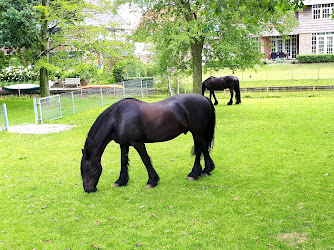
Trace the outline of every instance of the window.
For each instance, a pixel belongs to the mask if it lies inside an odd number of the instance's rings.
[[[277,52],[283,52],[283,43],[281,39],[278,39],[277,42]]]
[[[274,53],[276,52],[276,40],[274,40],[276,39],[272,40],[272,43],[271,52]]]
[[[329,36],[328,38],[327,36],[327,54],[333,54],[333,36]]]
[[[334,12],[334,3],[330,3],[326,4],[316,4],[312,6],[313,19],[316,20],[327,19],[331,18],[331,16]]]
[[[316,35],[314,32],[312,35],[312,54],[316,54]]]
[[[321,33],[313,33],[312,36],[312,54],[333,54],[334,52],[333,48],[334,46],[334,32],[323,32]]]

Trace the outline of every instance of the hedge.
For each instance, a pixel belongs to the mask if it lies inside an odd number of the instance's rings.
[[[313,63],[330,62],[334,62],[334,54],[324,54],[322,55],[297,55],[297,59],[299,62],[300,63]]]

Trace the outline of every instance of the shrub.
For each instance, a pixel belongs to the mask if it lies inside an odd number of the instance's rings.
[[[15,67],[11,66],[12,67],[8,67],[2,70],[0,74],[0,81],[9,82],[14,82],[33,81],[38,80],[39,75],[38,72],[34,71],[33,69],[20,66]]]
[[[81,64],[79,65],[74,67],[74,70],[69,72],[65,73],[63,77],[66,78],[80,78],[86,81],[92,79],[97,76],[98,72],[98,68],[94,65],[86,64]]]
[[[334,62],[334,54],[325,54],[321,55],[297,55],[297,60],[301,63],[313,63],[330,62]]]

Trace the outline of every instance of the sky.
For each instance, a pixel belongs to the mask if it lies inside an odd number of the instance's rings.
[[[139,23],[141,16],[140,11],[138,10],[133,9],[135,8],[130,8],[128,4],[123,6],[118,9],[118,14],[128,23],[131,28],[135,28],[138,23]]]

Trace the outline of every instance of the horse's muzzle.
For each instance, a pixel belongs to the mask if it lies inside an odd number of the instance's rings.
[[[90,187],[84,186],[84,190],[86,193],[90,193],[98,191],[97,190],[97,188],[95,187]]]

